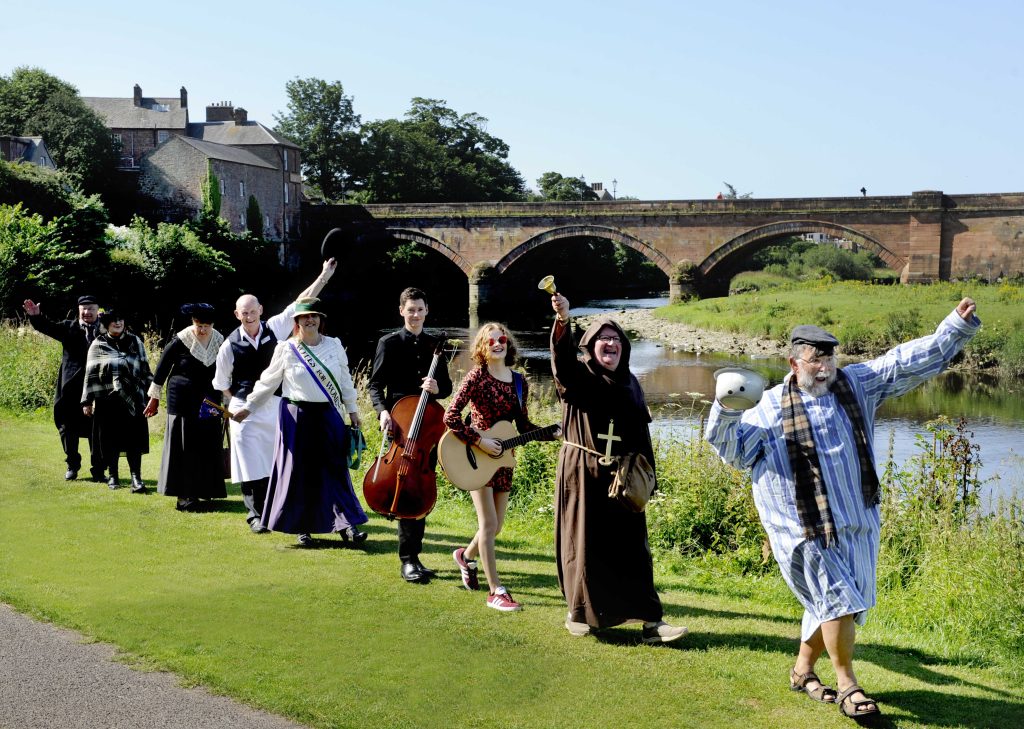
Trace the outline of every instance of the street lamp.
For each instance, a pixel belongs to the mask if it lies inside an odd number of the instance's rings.
[[[614,177],[612,181],[613,189],[613,199],[617,199],[617,181]]]

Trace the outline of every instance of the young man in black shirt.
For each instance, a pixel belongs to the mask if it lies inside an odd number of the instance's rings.
[[[438,339],[422,330],[428,310],[426,293],[417,288],[406,288],[400,295],[399,313],[405,322],[402,328],[381,338],[378,342],[369,387],[372,404],[379,415],[380,429],[390,434],[392,427],[390,410],[400,398],[411,395],[418,396],[422,390],[428,391],[434,400],[446,398],[453,392],[446,361],[439,363],[433,378],[427,377]],[[407,582],[427,583],[435,572],[422,565],[419,558],[425,527],[425,519],[399,519],[397,527],[402,576]]]

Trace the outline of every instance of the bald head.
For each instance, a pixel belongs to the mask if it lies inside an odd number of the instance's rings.
[[[263,308],[256,297],[250,294],[245,294],[237,299],[234,314],[250,336],[254,336],[259,330],[260,322],[263,312]]]

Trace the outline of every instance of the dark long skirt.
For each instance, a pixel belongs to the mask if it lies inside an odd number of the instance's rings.
[[[112,395],[96,400],[92,422],[92,440],[94,449],[98,450],[103,463],[107,465],[115,464],[121,454],[140,456],[149,452],[149,438],[148,425],[140,404],[134,416],[129,411],[127,405],[121,397]]]
[[[274,463],[261,520],[263,526],[275,531],[294,534],[317,534],[328,533],[364,523],[369,520],[353,489],[347,466],[348,437],[346,424],[331,403],[293,403],[282,399],[275,446]]]
[[[169,415],[158,482],[158,493],[188,499],[210,499],[227,497],[224,479],[222,443],[222,420],[218,418],[201,419],[195,416]]]

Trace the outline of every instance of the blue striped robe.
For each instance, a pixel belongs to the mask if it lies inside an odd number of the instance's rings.
[[[864,624],[867,610],[875,605],[880,523],[879,506],[864,507],[858,458],[852,425],[832,392],[816,398],[800,393],[811,424],[838,538],[835,546],[825,550],[822,539],[804,539],[795,501],[795,484],[783,433],[781,407],[783,383],[766,392],[757,406],[745,411],[728,410],[716,401],[711,408],[704,437],[726,463],[738,468],[751,468],[756,507],[785,580],[805,609],[801,629],[802,640],[808,641],[823,623],[853,613],[858,624]],[[876,410],[884,399],[900,396],[941,371],[977,331],[981,322],[975,317],[967,323],[954,311],[941,322],[934,334],[899,345],[877,359],[843,367],[861,407],[872,452]]]

